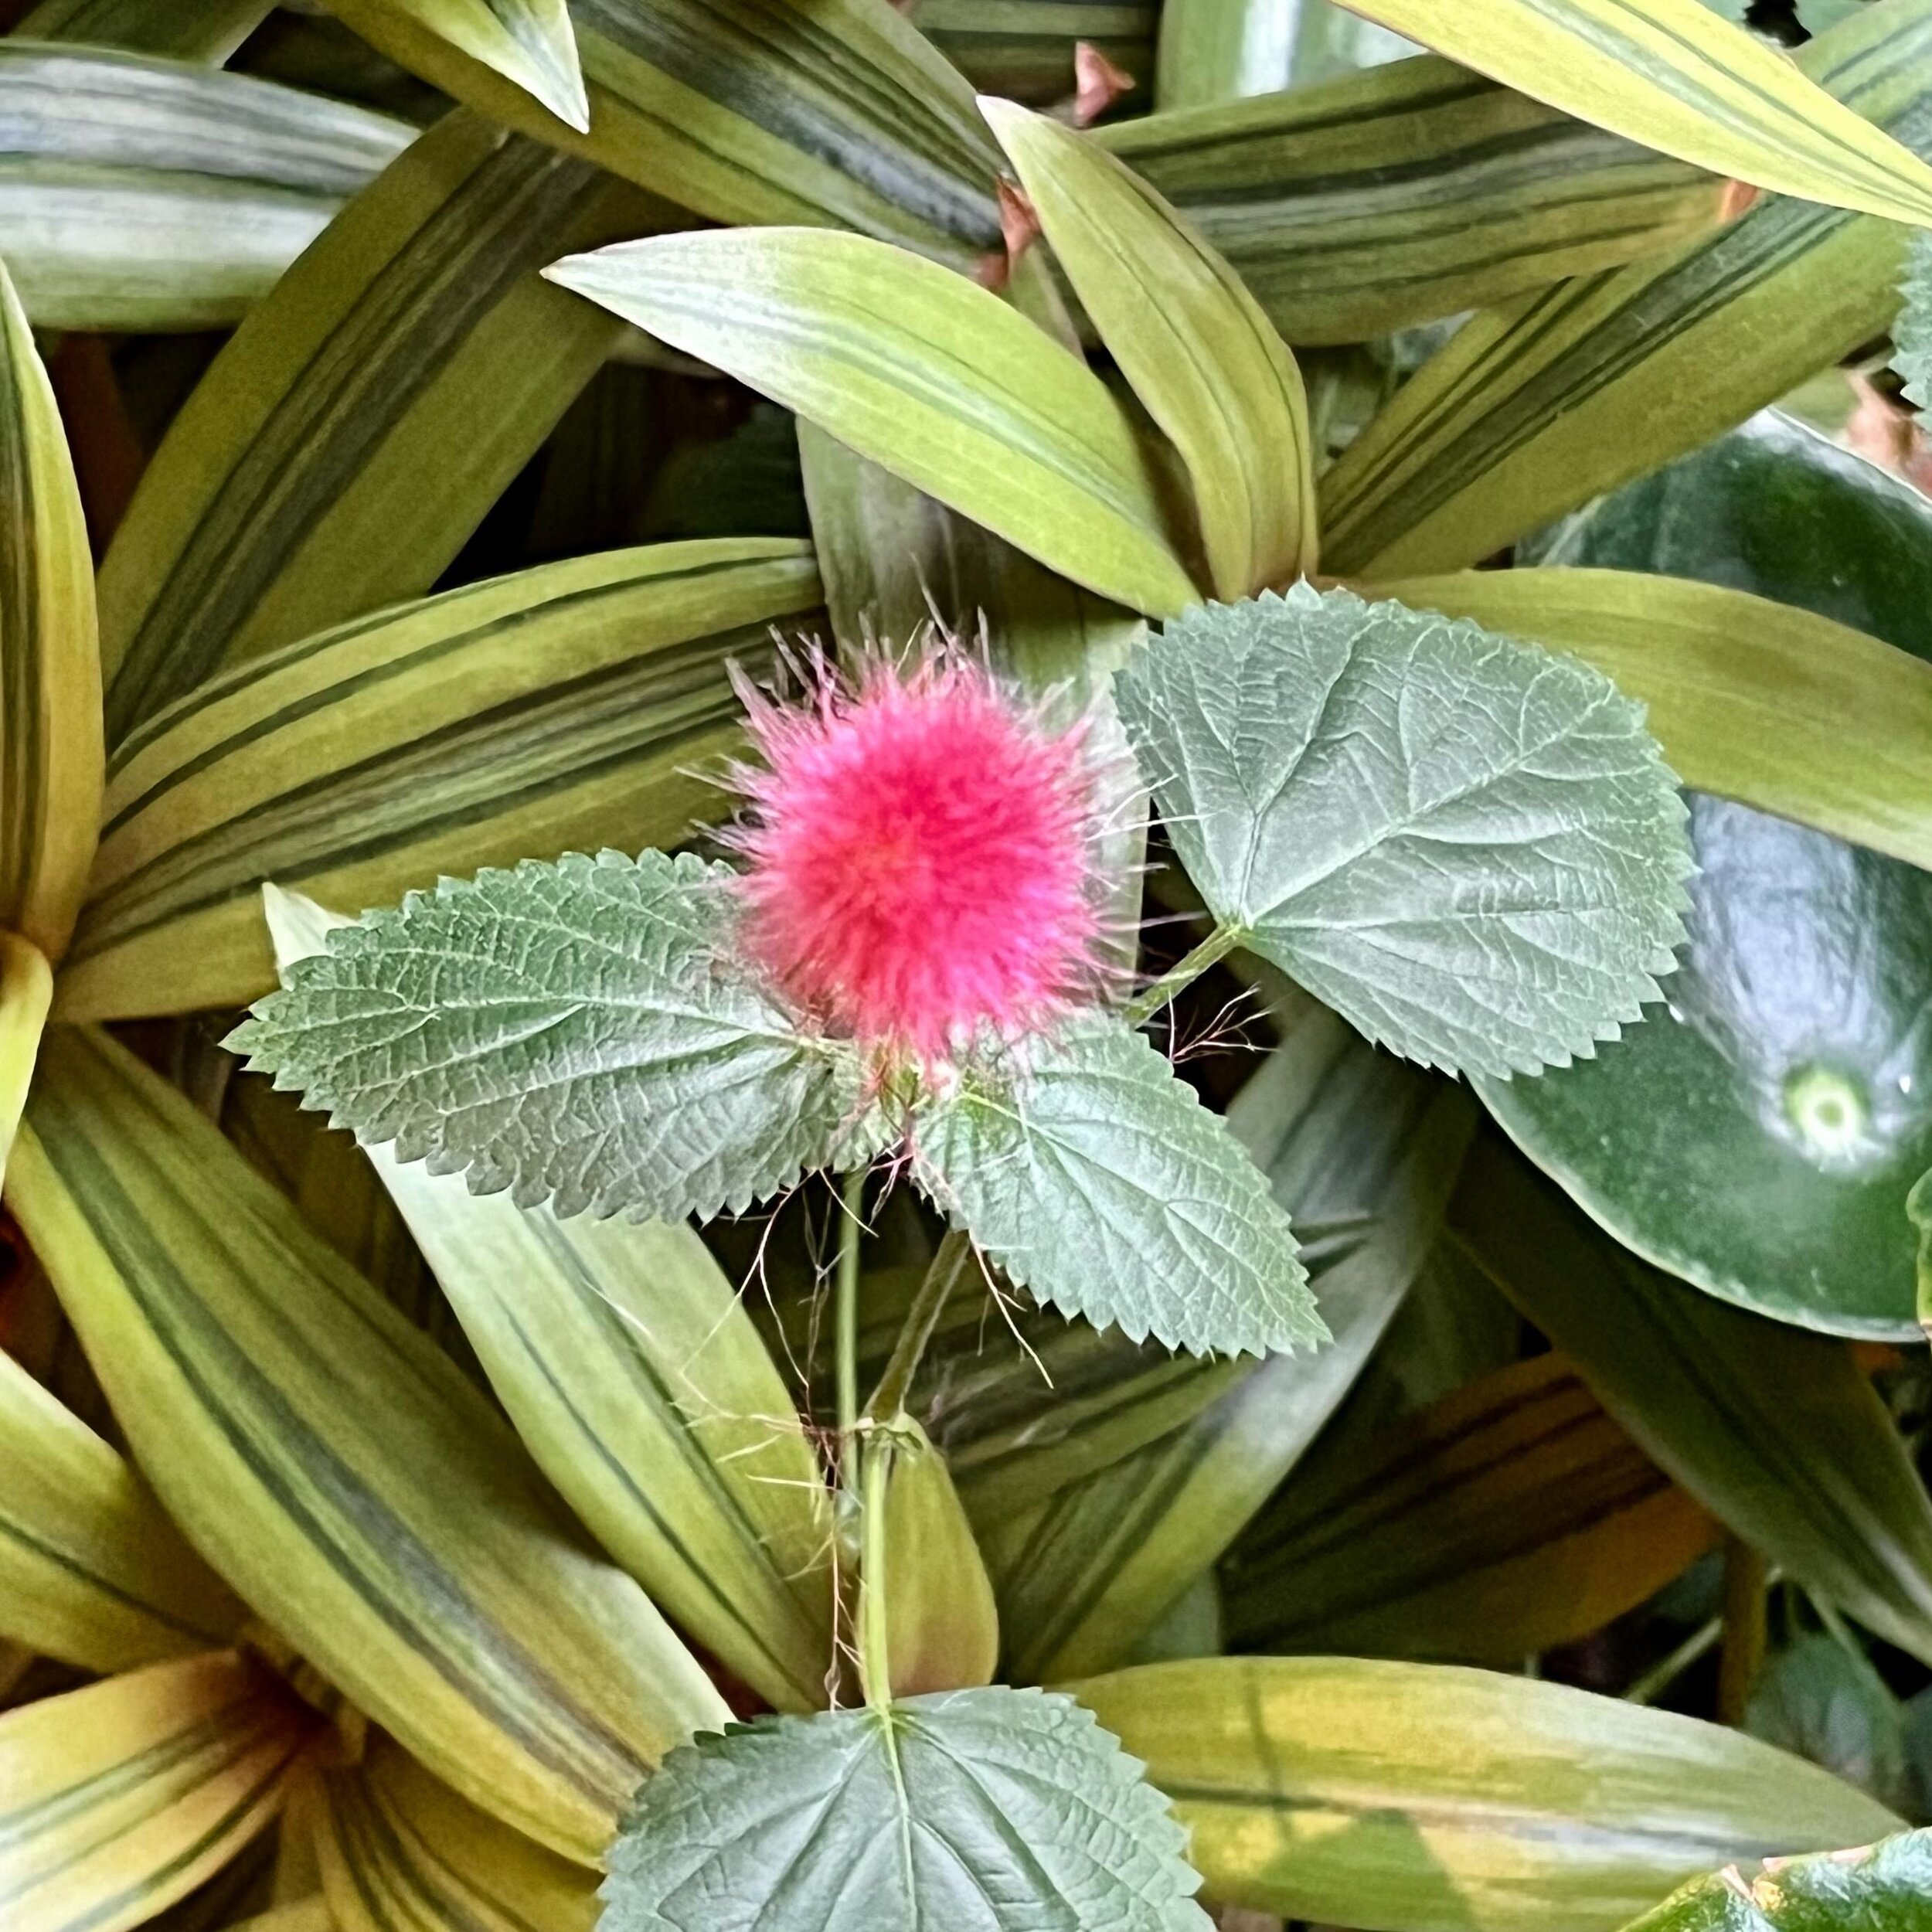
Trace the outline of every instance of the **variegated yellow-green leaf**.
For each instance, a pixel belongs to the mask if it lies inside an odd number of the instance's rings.
[[[1488,0],[1478,9],[1465,0],[1353,0],[1355,10],[1445,55],[1597,124],[1709,168],[1784,193],[1922,225],[1932,225],[1932,168],[1808,80],[1783,55],[1696,0]]]
[[[52,972],[43,954],[29,941],[0,929],[0,1177],[3,1177],[6,1157],[29,1090],[41,1034],[52,1000]]]
[[[91,558],[81,505],[58,410],[17,295],[0,267],[0,928],[19,934],[56,961],[71,930],[94,844],[102,783],[101,699]]]
[[[271,1819],[285,1796],[299,1753],[320,1723],[263,1666],[232,1651],[211,1651],[158,1664],[0,1716],[0,1908],[9,1932],[120,1932],[151,1917],[213,1873]]]
[[[1648,727],[1685,782],[1932,869],[1932,772],[1923,752],[1932,729],[1932,663],[1806,611],[1722,586],[1620,570],[1558,567],[1468,573],[1389,583],[1382,591],[1405,604],[1512,631],[1585,659],[1647,707]]]
[[[601,553],[474,585],[342,627],[223,673],[130,737],[116,758],[87,917],[58,994],[63,1016],[97,1019],[243,1003],[274,985],[273,959],[257,895],[271,879],[352,913],[452,875],[571,849],[676,844],[696,817],[723,809],[726,796],[690,770],[733,742],[737,710],[726,665],[764,662],[771,624],[811,631],[819,625],[818,574],[806,546],[787,539],[725,539]]]
[[[1488,1375],[1382,1434],[1304,1463],[1221,1567],[1230,1648],[1402,1657],[1518,1667],[1522,1658],[1583,1638],[1650,1598],[1718,1539],[1715,1521],[1634,1446],[1562,1356],[1551,1352]]]
[[[823,1473],[795,1413],[794,1400],[726,1276],[689,1227],[558,1218],[543,1209],[519,1209],[507,1195],[473,1196],[461,1179],[400,1162],[389,1148],[371,1148],[368,1158],[407,1219],[528,1447],[583,1520],[672,1616],[761,1695],[782,1709],[810,1709],[823,1703],[832,1656],[832,1522]],[[320,949],[332,920],[311,903],[270,889],[267,910],[282,968]]]
[[[1869,1840],[1898,1828],[1890,1812],[1834,1776],[1733,1730],[1553,1684],[1449,1666],[1319,1658],[1219,1658],[1132,1668],[1070,1687],[1175,1800],[1209,1896],[1292,1918],[1442,1932],[1601,1932],[1658,1900],[1687,1877],[1732,1860]]]
[[[543,286],[532,271],[560,247],[634,232],[655,219],[649,205],[577,163],[459,114],[411,146],[352,202],[248,317],[169,427],[114,538],[99,577],[109,742],[114,743],[219,667],[428,588],[616,339],[607,319]]]
[[[1097,145],[1054,121],[1008,102],[988,100],[981,104],[1089,318],[1148,412],[1176,447],[1190,481],[1215,594],[1229,601],[1315,572],[1318,560],[1314,478],[1305,394],[1294,358],[1240,279],[1162,198]]]
[[[5,1355],[0,1355],[0,1633],[44,1655],[105,1674],[231,1641],[243,1617],[240,1604],[184,1542],[152,1495],[119,1456]]]
[[[1352,342],[1502,301],[1534,287],[1655,254],[1719,225],[1736,200],[1725,182],[1705,171],[1604,132],[1464,69],[1429,56],[1247,99],[1108,121],[1092,136],[1166,198],[1231,265],[1284,335],[1297,345]],[[1265,17],[1268,0],[1256,0],[1244,12]]]
[[[273,0],[43,0],[27,12],[13,30],[15,38],[87,43],[219,65],[233,53],[272,8]]]
[[[354,1275],[187,1100],[102,1035],[65,1027],[53,1032],[7,1180],[7,1198],[81,1333],[145,1472],[193,1543],[305,1659],[475,1803],[582,1862],[597,1859],[644,1771],[680,1737],[724,1716],[709,1681],[632,1581],[600,1558],[566,1518],[506,1425],[429,1340]]]
[[[1471,320],[1396,396],[1321,479],[1325,564],[1329,571],[1386,580],[1472,566],[1552,518],[1706,442],[1885,332],[1896,310],[1907,236],[1896,224],[1794,200],[1768,199],[1729,229],[1654,261],[1565,281]],[[1864,5],[1798,53],[1799,64],[1819,85],[1913,146],[1932,151],[1932,5],[1926,0]]]
[[[920,257],[864,237],[788,228],[665,235],[556,262],[546,274],[676,347],[718,366],[814,422],[858,451],[1086,587],[1141,611],[1171,615],[1198,595],[1165,533],[1153,478],[1122,408],[1081,360],[988,290]]]
[[[171,60],[20,39],[0,41],[0,247],[27,315],[41,328],[176,330],[231,325],[260,299],[341,207],[417,135],[413,126],[351,104],[244,75],[205,71]]]
[[[726,223],[803,223],[856,230],[908,244],[964,269],[1001,243],[993,179],[998,158],[959,74],[887,0],[788,0],[761,6],[742,0],[579,0],[571,12],[591,111],[587,135],[556,119],[527,94],[390,0],[332,0],[331,9],[372,45],[482,115],[578,155],[709,219]]]
[[[376,8],[406,16],[434,36],[515,83],[569,127],[582,133],[590,128],[590,114],[566,0],[372,0]]]
[[[590,1932],[597,1917],[595,1878],[475,1808],[389,1740],[377,1734],[359,1766],[304,1781],[291,1805],[287,1829],[311,1835],[333,1932]]]

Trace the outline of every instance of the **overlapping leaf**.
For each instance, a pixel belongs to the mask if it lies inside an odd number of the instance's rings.
[[[1070,1699],[1042,1693],[992,1689],[941,1694],[815,1717],[763,1719],[676,1753],[645,1788],[611,1862],[605,1932],[743,1932],[779,1925],[806,1932],[855,1925],[910,1932],[1026,1932],[1044,1923],[1107,1927],[1131,1932],[1206,1932],[1179,1831],[1135,1764]]]
[[[1287,595],[1187,615],[1118,680],[1121,708],[1178,852],[1214,916],[1379,1043],[1425,1063],[1504,1076],[1588,1053],[1652,998],[1679,939],[1689,858],[1675,787],[1634,706],[1600,674],[1480,628],[1299,584]]]
[[[1893,366],[1903,379],[1906,399],[1923,408],[1932,403],[1932,242],[1923,237],[1914,237],[1900,291],[1903,305],[1894,328]]]
[[[566,0],[375,0],[376,5],[418,22],[426,31],[512,81],[571,128],[583,133],[590,128],[590,114]]]
[[[920,1113],[913,1131],[915,1172],[921,1185],[1014,1281],[1066,1314],[1198,1352],[1291,1350],[1325,1340],[1286,1216],[1228,1132],[1146,1039],[1109,1018],[1083,1022],[1037,1044],[1022,1066],[975,1076]]]
[[[273,0],[43,0],[27,11],[13,30],[16,38],[87,43],[219,65],[228,58],[271,9]]]
[[[1932,1830],[1903,1833],[1860,1849],[1767,1860],[1760,1869],[1746,1872],[1734,1867],[1693,1882],[1658,1907],[1630,1923],[1624,1932],[1927,1932],[1932,1926]]]

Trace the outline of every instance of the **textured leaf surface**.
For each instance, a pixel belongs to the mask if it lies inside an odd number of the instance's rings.
[[[825,1164],[862,1112],[857,1056],[835,1043],[808,1036],[731,959],[730,868],[648,851],[636,861],[609,852],[448,882],[331,934],[328,952],[294,965],[286,990],[262,1000],[231,1044],[360,1138],[444,1174],[465,1169],[478,1192],[509,1189],[519,1206],[550,1199],[559,1215],[621,1211],[671,1220],[743,1209]]]
[[[478,1805],[583,1863],[597,1860],[643,1773],[675,1743],[726,1714],[710,1682],[633,1581],[597,1554],[488,1402],[427,1337],[353,1273],[191,1102],[110,1040],[87,1029],[51,1031],[32,1104],[6,1178],[7,1200],[60,1294],[142,1468],[190,1541],[272,1628],[369,1716]]]
[[[1907,399],[1923,408],[1932,404],[1932,239],[1916,236],[1911,245],[1901,291],[1903,308],[1894,328],[1894,366],[1904,380],[1904,392]]]
[[[416,137],[413,126],[362,108],[246,75],[208,71],[173,60],[26,41],[15,35],[0,42],[0,248],[28,316],[40,328],[142,331],[213,328],[232,324],[264,294],[341,207]]]
[[[915,255],[860,236],[785,228],[664,235],[556,262],[546,274],[655,335],[725,370],[1078,583],[1144,612],[1173,613],[1197,594],[1167,539],[1151,476],[1122,408],[1081,360],[991,291]]]
[[[1326,1338],[1286,1216],[1221,1118],[1209,1111],[1146,1039],[1111,1019],[1086,1021],[1041,1043],[1026,1067],[971,1078],[956,1094],[923,1109],[913,1126],[915,1172],[921,1185],[1010,1277],[1066,1314],[1195,1352],[1260,1352],[1311,1346]]]
[[[1689,1876],[1733,1860],[1869,1839],[1897,1828],[1885,1808],[1826,1772],[1719,1726],[1543,1682],[1444,1665],[1317,1658],[1209,1660],[1134,1668],[1070,1687],[1172,1794],[1209,1896],[1291,1918],[1428,1932],[1600,1932],[1654,1903]]]
[[[1287,596],[1189,613],[1117,680],[1121,709],[1178,853],[1213,913],[1378,1043],[1427,1064],[1504,1076],[1590,1053],[1652,998],[1679,939],[1689,858],[1674,783],[1634,705],[1597,672],[1468,624],[1301,584]]]
[[[272,1818],[284,1798],[299,1752],[318,1727],[316,1719],[260,1665],[234,1653],[213,1651],[150,1666],[0,1715],[0,1895],[9,1932],[119,1932],[150,1918],[214,1873]]]
[[[1489,0],[1479,12],[1461,0],[1361,0],[1358,10],[1370,19],[1584,119],[1713,170],[1781,192],[1920,224],[1932,219],[1932,169],[1811,83],[1781,53],[1695,0]]]
[[[589,110],[566,0],[376,0],[379,7],[413,18],[427,30],[515,83],[568,126],[581,132],[589,128]]]
[[[1318,550],[1311,442],[1304,383],[1293,358],[1252,294],[1227,264],[1123,163],[1060,123],[1003,101],[981,104],[1086,313],[1128,382],[1179,452],[1191,482],[1211,575],[1218,595],[1232,600],[1315,571]]]
[[[1625,1928],[1625,1932],[1928,1932],[1932,1927],[1932,1830],[1900,1834],[1862,1849],[1767,1861],[1760,1869],[1741,1871],[1733,1867],[1696,1882]]]
[[[1191,1896],[1198,1882],[1182,1858],[1184,1841],[1160,1794],[1141,1780],[1139,1767],[1067,1698],[993,1688],[937,1695],[806,1719],[764,1719],[679,1751],[645,1786],[611,1860],[604,1932],[744,1932],[780,1926],[791,1932],[1036,1932],[1104,1926],[1116,1932],[1203,1932],[1209,1923]]]

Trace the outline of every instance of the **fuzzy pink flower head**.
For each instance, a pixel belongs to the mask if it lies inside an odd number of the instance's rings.
[[[944,651],[927,657],[905,675],[874,662],[852,685],[822,672],[811,705],[783,708],[754,696],[749,723],[766,768],[739,774],[753,809],[731,838],[746,863],[741,883],[750,950],[791,999],[833,1029],[868,1046],[937,1063],[986,1030],[1005,1037],[1049,1024],[1094,976],[1101,923],[1094,884],[1092,787],[1086,767],[1083,727],[1056,734],[975,662]]]

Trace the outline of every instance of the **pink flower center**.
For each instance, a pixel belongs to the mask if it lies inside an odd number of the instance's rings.
[[[747,862],[743,883],[751,949],[792,999],[830,1026],[870,1045],[907,1049],[927,1061],[942,1058],[983,1028],[1005,1035],[1046,1023],[1091,975],[1100,925],[1092,883],[1090,799],[1079,730],[1056,736],[1016,703],[976,664],[942,658],[903,678],[875,666],[852,690],[828,682],[810,709],[753,705],[750,726],[768,767],[743,778],[754,814],[734,838]]]

